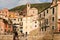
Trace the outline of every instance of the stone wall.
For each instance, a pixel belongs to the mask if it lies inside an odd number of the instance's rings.
[[[56,40],[60,40],[60,34],[54,34],[54,38],[52,39]]]
[[[13,40],[13,35],[0,35],[0,40]]]

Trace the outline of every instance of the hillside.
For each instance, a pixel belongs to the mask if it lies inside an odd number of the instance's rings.
[[[41,3],[39,4],[31,4],[31,7],[35,7],[36,8],[40,11],[50,6],[52,4],[50,3]],[[14,8],[10,9],[10,11],[21,11],[26,8],[26,5],[21,5],[23,6],[18,6]]]

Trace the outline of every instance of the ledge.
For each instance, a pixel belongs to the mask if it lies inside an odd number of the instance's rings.
[[[60,34],[60,32],[54,32],[54,34]]]

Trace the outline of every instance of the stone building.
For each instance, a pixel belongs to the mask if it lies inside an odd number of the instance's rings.
[[[0,40],[9,40],[7,39],[12,40],[13,40],[13,35],[0,35]]]
[[[4,8],[5,9],[0,10],[0,28],[1,34],[5,34],[6,32],[7,34],[12,32],[12,26],[10,25],[11,23],[9,19],[9,13],[8,9]],[[4,33],[2,33],[2,32],[3,32]]]
[[[12,23],[16,27],[16,30],[18,32],[18,36],[20,33],[29,34],[30,31],[37,29],[39,27],[39,22],[38,22],[38,9],[35,8],[31,8],[31,5],[30,4],[27,4],[27,9],[26,10],[27,12],[25,13],[24,12],[19,14],[19,13],[12,13],[10,16],[13,16],[9,18],[11,19]],[[14,14],[12,15],[12,14]],[[22,14],[20,15],[20,14]],[[24,14],[26,14],[24,15]],[[16,14],[16,15],[15,14]],[[14,15],[15,15],[15,16]],[[16,17],[15,17],[16,16]]]
[[[59,12],[60,8],[60,0],[52,0],[51,6],[50,6],[47,8],[46,8],[39,13],[40,17],[40,21],[41,19],[40,24],[42,31],[45,30],[45,31],[50,29],[53,30],[55,31],[53,32],[58,32],[60,29],[60,25],[59,27],[60,23],[59,25],[60,22],[59,20],[60,18],[60,10]]]
[[[28,35],[30,31],[34,30],[39,27],[38,16],[38,9],[34,8],[33,7],[32,9],[30,4],[27,4],[27,14],[24,18],[23,16],[22,22],[23,20],[23,33],[26,34],[27,33]]]

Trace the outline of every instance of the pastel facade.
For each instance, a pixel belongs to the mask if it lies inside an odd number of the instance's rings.
[[[28,34],[33,30],[37,29],[39,27],[38,23],[39,24],[38,20],[34,20],[32,16],[30,17],[24,17],[22,21],[23,21],[23,31],[24,35],[27,31]]]
[[[27,34],[26,33],[28,34],[33,30],[37,29],[39,26],[38,18],[39,20],[38,16],[39,18],[38,13],[38,9],[34,8],[33,7],[32,9],[30,4],[27,4],[27,10],[26,11],[28,12],[26,12],[24,17],[24,12],[23,15],[19,15],[19,13],[15,15],[16,14],[14,13],[13,17],[12,18],[10,17],[11,20],[14,26],[18,27],[16,29],[18,33],[18,35],[21,33]],[[18,17],[16,17],[14,19],[14,15],[16,16]],[[14,24],[15,24],[16,25],[14,25]]]
[[[0,34],[3,34],[4,32],[5,24],[4,24],[2,19],[0,19]],[[2,25],[3,25],[3,26],[2,27]]]
[[[24,19],[22,20],[23,22],[23,31],[24,35],[26,32],[28,34],[33,30],[37,29],[39,27],[38,16],[38,9],[34,8],[33,7],[32,9],[30,4],[27,4],[27,16],[22,18]]]
[[[1,34],[3,34],[8,33],[8,31],[12,32],[12,26],[10,24],[9,17],[9,13],[8,9],[4,8],[3,10],[0,10],[0,20],[1,20],[0,24],[1,28],[0,27]],[[2,32],[3,32],[4,33],[2,33]]]

